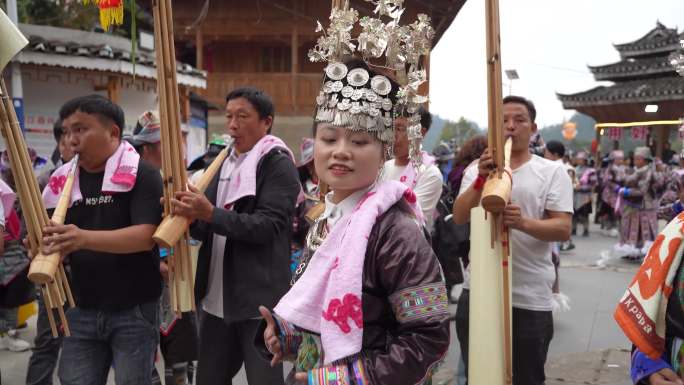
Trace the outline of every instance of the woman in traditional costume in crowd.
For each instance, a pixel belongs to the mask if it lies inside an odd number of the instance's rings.
[[[587,165],[588,155],[585,151],[581,151],[576,154],[575,161],[576,159],[575,174],[576,182],[574,186],[574,207],[572,236],[577,234],[577,225],[581,224],[583,228],[583,237],[589,237],[589,216],[592,212],[592,197],[594,189],[597,183],[597,177],[595,169]]]
[[[410,188],[398,181],[377,182],[394,137],[393,116],[401,116],[403,107],[418,112],[410,94],[408,105],[398,102],[397,95],[411,90],[400,89],[396,83],[359,60],[345,61],[324,57],[328,61],[323,90],[317,100],[314,160],[319,180],[329,187],[323,214],[316,219],[309,232],[304,257],[294,276],[295,283],[271,313],[265,308],[260,308],[265,320],[262,324],[263,337],[257,334],[256,347],[274,363],[283,360],[294,361],[294,369],[288,378],[288,383],[329,384],[416,384],[429,380],[433,371],[447,352],[449,343],[448,300],[439,264],[426,237],[415,195]],[[335,9],[336,20],[356,21],[356,10]],[[419,31],[429,28],[426,18],[411,26]],[[347,28],[334,23],[325,35],[338,36],[335,27]],[[411,115],[409,122],[419,122],[419,116]]]
[[[609,163],[602,173],[601,177],[602,183],[602,189],[600,193],[601,209],[597,210],[597,215],[601,217],[601,228],[610,235],[614,236],[618,236],[618,232],[616,228],[618,223],[618,218],[616,214],[616,206],[618,195],[617,194],[625,175],[626,169],[624,165],[624,152],[620,150],[613,150],[609,157]]]
[[[633,344],[631,359],[631,377],[634,384],[659,385],[682,385],[684,376],[684,264],[681,257],[684,252],[684,235],[682,231],[684,223],[684,215],[679,214],[658,235],[639,270],[620,301],[614,315],[618,324]]]
[[[658,191],[662,183],[651,162],[653,161],[649,147],[637,147],[634,153],[634,169],[632,173],[625,176],[621,186],[617,191],[616,212],[621,214],[621,221],[620,242],[615,248],[615,252],[628,259],[641,259],[655,239],[658,230],[657,221],[660,195]]]
[[[303,138],[300,148],[300,160],[297,164],[297,167],[304,195],[304,199],[299,202],[296,209],[295,217],[293,218],[291,268],[293,274],[300,262],[306,242],[306,236],[311,224],[311,219],[308,215],[311,209],[317,205],[320,201],[319,192],[319,181],[315,170],[313,149],[314,145],[314,139],[308,138]]]
[[[684,166],[682,165],[684,162],[684,158],[680,155],[674,155],[672,159],[673,163],[668,170],[665,182],[665,191],[662,196],[658,214],[658,218],[669,222],[684,210]]]
[[[19,215],[20,211],[16,196],[11,187],[0,179],[0,230],[2,230],[2,238],[0,238],[0,351],[5,350],[19,352],[28,350],[31,346],[28,342],[18,338],[16,334],[12,335],[10,331],[17,328],[18,307],[32,301],[34,292],[33,285],[27,278],[28,269],[30,261],[22,240],[26,233]],[[8,169],[2,169],[3,178],[10,184],[14,185],[12,176]]]

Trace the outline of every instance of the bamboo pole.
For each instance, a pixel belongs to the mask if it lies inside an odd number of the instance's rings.
[[[53,313],[52,312],[52,301],[46,286],[42,285],[41,289],[43,296],[43,300],[45,305],[49,323],[53,338],[57,338],[59,335],[56,325]]]
[[[164,220],[155,233],[155,240],[162,246],[169,249],[169,285],[171,292],[172,309],[177,313],[181,312],[183,294],[188,292],[193,297],[194,278],[187,241],[189,237],[187,233],[188,221],[184,218],[173,223],[173,240],[169,242],[160,242],[156,236],[172,219],[171,208],[168,203],[177,191],[187,191],[187,178],[183,150],[181,129],[180,100],[177,81],[173,26],[173,14],[170,0],[154,0],[153,5],[153,13],[155,32],[157,66],[160,112],[162,148],[162,172],[164,176],[165,216]],[[192,310],[195,309],[193,298]],[[168,234],[162,230],[161,233]]]
[[[57,337],[58,333],[53,312],[56,308],[66,335],[70,335],[68,323],[62,307],[68,297],[73,307],[73,299],[67,279],[60,261],[60,256],[56,253],[49,256],[40,255],[44,227],[48,224],[49,219],[43,202],[33,168],[14,108],[9,99],[9,95],[4,81],[0,78],[0,128],[6,141],[7,150],[16,187],[28,232],[27,236],[32,254],[37,254],[36,258],[32,261],[30,270],[41,270],[40,279],[32,279],[35,283],[40,283],[53,337]],[[57,220],[63,222],[64,212],[57,210]],[[70,197],[70,187],[65,185],[65,189]],[[73,176],[70,183],[73,184]]]
[[[488,347],[491,356],[483,361],[481,351],[470,350],[469,370],[471,382],[475,385],[488,384],[512,384],[512,349],[510,271],[510,249],[508,229],[504,226],[502,212],[509,202],[512,188],[512,179],[510,167],[511,139],[506,140],[503,125],[503,101],[501,61],[499,4],[498,0],[486,0],[486,44],[487,56],[486,60],[488,95],[488,147],[495,164],[495,169],[490,175],[483,189],[481,205],[488,213],[486,220],[475,218],[471,224],[471,232],[479,237],[476,244],[485,238],[483,227],[489,227],[489,251],[478,244],[479,255],[473,262],[473,271],[477,268],[478,274],[473,273],[471,287],[471,348],[477,345]],[[486,312],[493,318],[491,325],[496,331],[481,329],[479,325],[472,328]],[[493,280],[500,287],[494,293],[487,289]],[[482,209],[474,209],[472,213],[479,213]],[[498,260],[496,264],[490,263],[493,258]],[[480,262],[487,258],[487,263]]]

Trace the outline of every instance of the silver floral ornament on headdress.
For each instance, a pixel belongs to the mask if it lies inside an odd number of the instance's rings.
[[[364,0],[375,5],[373,16],[365,16],[360,19],[357,11],[349,7],[349,0],[335,2],[330,15],[330,25],[326,29],[319,21],[316,31],[322,33],[315,47],[309,51],[309,60],[316,62],[329,62],[325,70],[326,78],[321,95],[317,96],[318,112],[315,119],[320,122],[327,122],[354,130],[368,130],[388,145],[394,138],[393,116],[406,116],[409,120],[410,157],[417,164],[421,159],[420,117],[418,113],[420,105],[427,102],[427,97],[419,94],[419,88],[426,80],[426,73],[422,68],[421,58],[429,52],[434,34],[429,17],[421,14],[413,24],[401,26],[400,20],[405,11],[404,0]],[[342,60],[354,56],[367,60],[384,58],[384,70],[391,72],[400,86],[398,90],[393,88],[393,83],[387,76],[379,75],[371,77],[365,68],[348,69]],[[357,21],[360,26],[361,33],[355,39],[352,34]],[[369,68],[376,67],[368,63]]]

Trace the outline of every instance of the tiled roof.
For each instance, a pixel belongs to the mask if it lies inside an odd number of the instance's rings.
[[[617,104],[626,103],[640,103],[655,102],[677,100],[684,100],[684,77],[674,75],[655,79],[645,79],[630,81],[619,83],[609,86],[599,86],[587,91],[574,94],[557,94],[565,109],[575,109],[579,107]]]
[[[14,59],[21,63],[83,69],[98,71],[105,71],[133,75],[133,65],[131,57],[131,41],[125,38],[101,33],[38,25],[20,24],[19,28],[29,41],[28,46]],[[206,88],[206,72],[198,70],[188,64],[182,63],[177,63],[177,76],[179,84],[200,88]],[[135,75],[150,78],[156,78],[155,59],[155,53],[151,51],[137,50],[136,55]]]
[[[667,56],[659,56],[657,57],[638,59],[626,59],[616,63],[599,66],[589,66],[590,71],[594,74],[595,79],[599,81],[606,80],[634,79],[640,77],[652,77],[652,75],[670,76],[676,73]]]
[[[635,57],[673,51],[680,47],[680,40],[684,39],[684,33],[680,35],[676,29],[668,28],[658,21],[655,28],[638,40],[628,43],[614,45],[623,58]]]

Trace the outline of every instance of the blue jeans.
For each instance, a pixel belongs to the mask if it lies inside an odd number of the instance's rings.
[[[120,385],[150,385],[154,358],[159,340],[159,302],[155,301],[120,311],[108,311],[81,309],[77,307],[68,310],[67,317],[72,337],[64,338],[59,368],[59,378],[62,385],[105,385],[110,366],[115,368],[115,384]]]
[[[39,305],[37,324],[37,330],[31,357],[30,357],[27,371],[26,382],[27,385],[53,385],[53,372],[56,367],[62,343],[62,339],[61,335],[57,338],[53,338],[51,329],[49,323],[47,312],[41,293],[38,299],[38,307]],[[56,322],[60,325],[57,317]],[[39,289],[36,293],[40,293]]]

